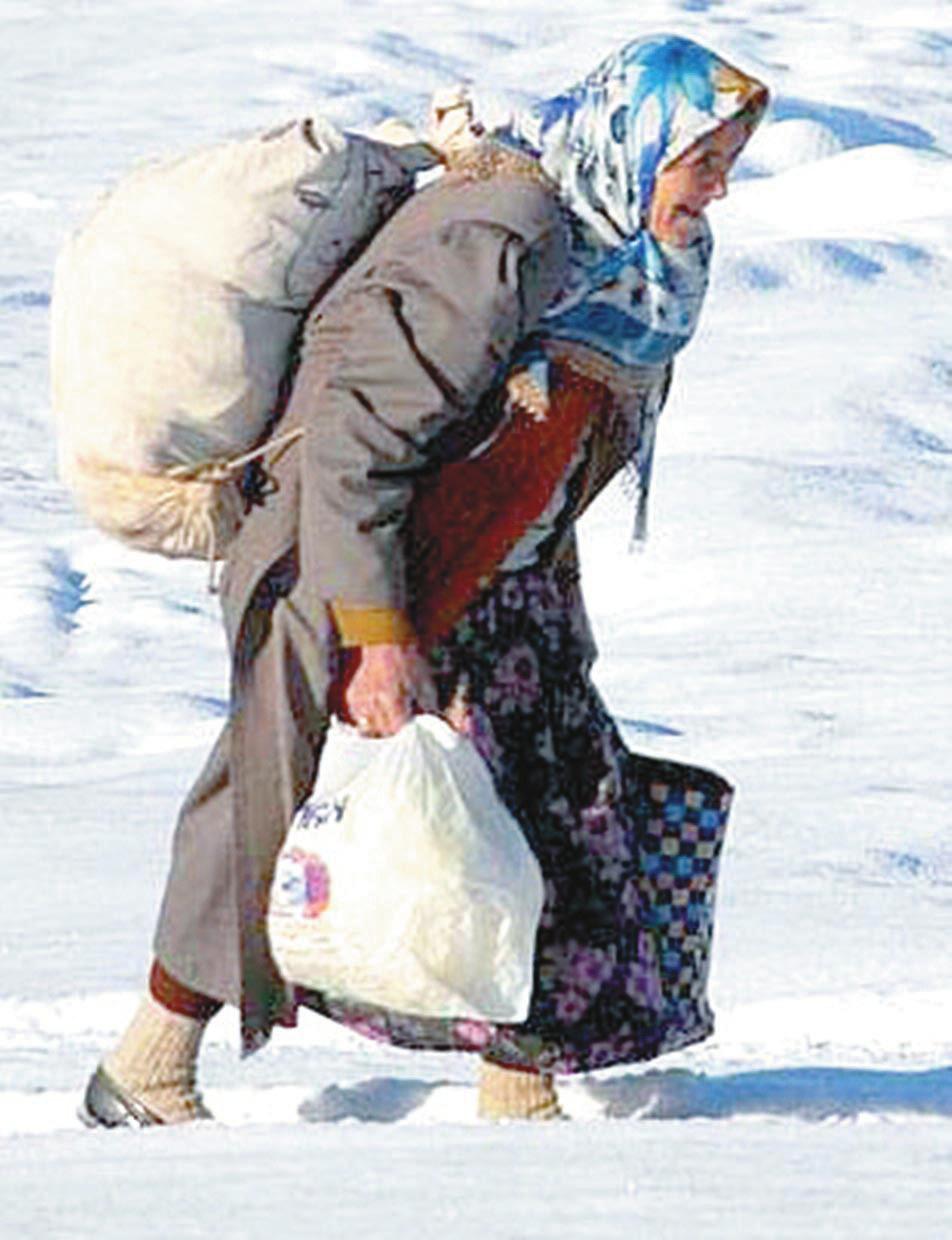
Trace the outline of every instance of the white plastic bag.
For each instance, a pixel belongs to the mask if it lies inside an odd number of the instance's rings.
[[[268,920],[272,954],[282,974],[292,982],[327,994],[421,1016],[482,1018],[513,1023],[525,1020],[531,998],[534,946],[543,900],[542,872],[518,825],[498,799],[487,768],[470,741],[436,716],[418,716],[392,738],[369,739],[336,722],[329,731],[313,795],[296,816],[277,862]]]

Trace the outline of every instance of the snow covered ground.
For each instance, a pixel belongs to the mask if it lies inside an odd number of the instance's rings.
[[[952,310],[952,5],[946,0],[592,0],[585,6],[521,0],[410,4],[407,0],[163,0],[0,0],[4,100],[0,113],[0,697],[0,1235],[39,1237],[188,1236],[561,1237],[816,1237],[939,1240],[952,1231],[952,774]],[[88,1071],[124,1025],[141,986],[175,810],[225,713],[225,649],[201,567],[157,562],[111,545],[79,518],[54,476],[45,362],[53,256],[100,189],[137,160],[318,108],[351,125],[397,112],[419,120],[431,89],[464,76],[516,100],[564,86],[624,38],[665,28],[702,40],[771,83],[775,108],[746,155],[731,197],[711,211],[719,242],[714,289],[662,423],[648,550],[628,556],[629,505],[619,490],[604,497],[585,525],[586,582],[602,650],[598,678],[634,747],[715,764],[739,787],[719,907],[713,987],[719,1030],[710,1042],[639,1071],[619,1069],[565,1089],[572,1123],[533,1129],[477,1125],[467,1061],[379,1049],[314,1018],[241,1064],[229,1015],[213,1024],[202,1075],[220,1123],[191,1131],[84,1133],[73,1116]]]

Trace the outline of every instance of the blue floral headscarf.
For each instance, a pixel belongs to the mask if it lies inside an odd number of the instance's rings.
[[[677,247],[658,241],[647,229],[648,212],[658,172],[709,133],[744,112],[754,125],[767,100],[766,88],[703,47],[679,36],[661,35],[630,42],[575,87],[516,117],[500,137],[532,152],[558,187],[574,226],[569,280],[541,325],[545,337],[586,345],[623,367],[667,363],[693,336],[707,287],[712,241],[706,223],[691,246]]]

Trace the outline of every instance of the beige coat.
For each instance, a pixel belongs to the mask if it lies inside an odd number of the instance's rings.
[[[519,341],[531,332],[562,278],[566,259],[565,225],[555,195],[541,179],[490,161],[470,172],[450,174],[409,201],[313,311],[308,321],[291,397],[276,432],[301,428],[304,434],[273,467],[271,493],[249,513],[231,552],[222,585],[223,610],[232,656],[231,712],[228,723],[184,807],[175,836],[171,870],[156,935],[156,953],[170,974],[197,990],[241,1007],[244,1050],[260,1046],[275,1022],[292,1018],[293,1004],[268,952],[263,923],[274,862],[291,816],[311,788],[324,733],[336,645],[350,625],[356,642],[366,622],[404,616],[407,608],[403,526],[417,478],[464,454],[492,429],[496,406],[492,396]]]

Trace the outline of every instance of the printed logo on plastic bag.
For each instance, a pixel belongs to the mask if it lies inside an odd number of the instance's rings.
[[[280,853],[274,879],[272,900],[285,910],[305,918],[318,918],[328,906],[330,898],[330,875],[322,860],[314,854],[295,848]]]
[[[302,830],[318,828],[332,822],[340,822],[345,812],[347,803],[347,796],[340,797],[327,797],[309,800],[300,808],[296,821],[297,827]]]

